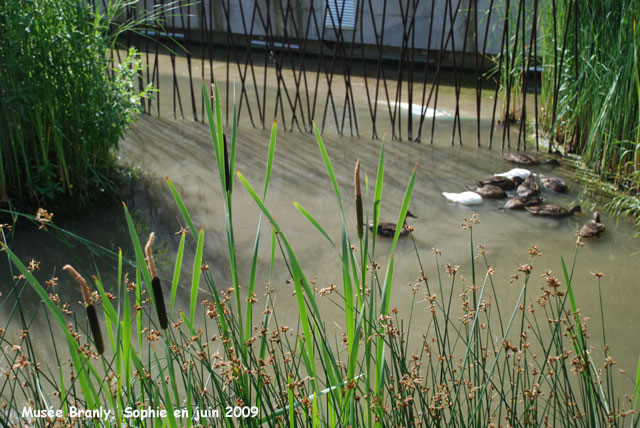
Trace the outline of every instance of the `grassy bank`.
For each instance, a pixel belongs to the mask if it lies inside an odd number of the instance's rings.
[[[112,47],[118,32],[109,27],[123,5],[122,1],[109,2],[109,7],[96,15],[90,2],[75,0],[17,0],[0,3],[0,110],[3,122],[0,133],[0,202],[10,201],[24,208],[26,204],[51,207],[55,201],[58,208],[69,204],[85,206],[100,193],[112,190],[115,167],[114,158],[119,139],[139,111],[140,97],[147,93],[136,90],[136,79],[141,66],[134,50],[117,68],[107,61],[106,54]]]
[[[602,180],[613,182],[616,189],[624,192],[608,205],[616,213],[630,214],[640,221],[640,203],[637,196],[640,186],[640,31],[637,21],[640,14],[640,4],[635,1],[598,0],[586,3],[567,0],[557,0],[544,9],[541,24],[541,51],[544,68],[542,83],[543,126],[554,141],[563,146],[566,151],[580,154],[586,166],[599,175]]]
[[[606,344],[589,340],[590,330],[607,331],[604,321],[590,323],[578,310],[572,290],[573,264],[563,262],[564,271],[555,275],[535,265],[539,250],[533,246],[508,283],[495,273],[483,247],[474,242],[473,230],[482,227],[476,216],[463,220],[461,232],[469,241],[470,266],[444,265],[438,250],[433,251],[436,269],[428,271],[423,264],[425,255],[415,250],[416,281],[401,291],[393,276],[397,245],[412,245],[411,238],[400,244],[398,228],[386,254],[381,254],[377,235],[365,231],[370,220],[377,229],[384,185],[385,151],[381,149],[373,194],[361,193],[357,168],[353,189],[340,189],[321,136],[316,132],[319,153],[327,167],[327,185],[335,192],[340,240],[336,240],[298,203],[295,208],[309,220],[313,232],[326,237],[325,251],[335,254],[335,269],[343,274],[337,286],[317,290],[295,248],[266,203],[276,146],[276,125],[272,128],[264,181],[259,188],[235,170],[236,126],[224,141],[218,93],[213,107],[203,87],[220,187],[225,218],[228,264],[204,258],[207,231],[195,224],[171,179],[166,179],[184,224],[170,281],[160,281],[155,273],[153,240],[141,242],[127,207],[123,211],[134,251],[133,261],[118,253],[117,283],[107,287],[92,268],[87,268],[89,285],[79,281],[87,311],[57,300],[55,283],[36,280],[33,264],[23,264],[8,247],[1,254],[7,262],[12,289],[3,304],[11,309],[14,323],[0,334],[2,368],[8,375],[0,380],[0,422],[16,421],[28,402],[27,408],[60,410],[60,423],[71,422],[72,408],[109,410],[113,426],[407,426],[566,426],[639,426],[636,410],[640,379],[626,397],[620,396],[614,384],[618,374]],[[252,259],[236,260],[232,201],[239,192],[247,192],[260,209]],[[299,319],[296,325],[282,324],[270,281],[284,271],[294,291]],[[49,344],[55,351],[45,359],[30,334],[36,315],[44,317],[53,337],[64,338]],[[33,288],[40,297],[39,314],[26,315],[26,303],[14,298],[26,288]],[[406,176],[408,184],[397,216],[401,225],[411,200],[416,171]],[[506,308],[495,291],[504,286],[519,287],[518,301]],[[396,313],[393,300],[399,291],[412,301],[410,313]],[[175,301],[180,288],[186,288],[190,298],[188,308],[178,312]],[[271,256],[266,278],[257,275],[258,253]],[[230,270],[231,284],[215,284],[212,270]],[[343,319],[328,316],[322,309],[326,303],[338,306]],[[357,212],[343,212],[342,203],[355,194]],[[157,419],[141,417],[141,409],[167,413]],[[186,270],[187,245],[193,248],[193,270]],[[346,218],[357,217],[357,230],[348,229]],[[239,275],[239,264],[251,266],[246,277]],[[93,426],[92,419],[78,418],[78,426]],[[37,418],[36,425],[46,426],[45,419]],[[264,227],[271,232],[264,243]],[[200,410],[221,412],[201,415]]]

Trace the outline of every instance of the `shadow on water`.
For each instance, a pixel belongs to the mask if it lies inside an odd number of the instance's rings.
[[[513,168],[497,151],[476,147],[474,143],[451,146],[451,129],[445,117],[436,128],[433,145],[393,141],[386,144],[385,176],[380,220],[395,222],[412,168],[417,165],[417,176],[410,209],[419,218],[410,220],[415,230],[412,235],[429,278],[437,274],[431,249],[442,250],[441,263],[459,264],[467,285],[471,282],[468,234],[461,230],[461,221],[477,212],[481,223],[474,230],[475,243],[485,246],[499,285],[500,304],[507,309],[515,303],[521,288],[510,284],[510,278],[528,258],[528,247],[537,245],[543,255],[536,262],[529,295],[536,296],[544,280],[540,275],[548,268],[561,277],[560,255],[571,262],[575,247],[575,232],[591,218],[590,207],[583,207],[583,214],[560,220],[533,217],[525,212],[505,212],[500,209],[504,201],[486,200],[481,206],[467,207],[445,201],[440,192],[462,192],[465,184]],[[218,288],[225,289],[231,284],[224,227],[224,211],[208,127],[202,123],[144,116],[121,143],[122,162],[141,166],[148,176],[133,185],[127,203],[135,214],[141,240],[152,230],[165,245],[165,255],[157,258],[163,282],[170,283],[178,237],[175,233],[184,225],[163,177],[168,176],[176,185],[197,225],[204,224],[206,232],[205,255]],[[336,269],[337,256],[325,240],[292,205],[295,200],[311,213],[333,238],[339,241],[341,215],[314,137],[305,133],[279,131],[272,180],[266,203],[286,233],[309,278],[315,278],[317,289],[341,283],[341,272]],[[599,316],[598,283],[590,272],[603,271],[602,286],[609,343],[620,366],[632,372],[640,347],[629,327],[640,321],[637,309],[640,305],[639,281],[634,267],[640,259],[639,244],[630,225],[604,216],[607,231],[602,238],[589,241],[579,252],[573,285],[583,315]],[[60,298],[78,307],[79,296],[71,279],[59,271],[65,263],[76,263],[87,277],[99,270],[108,289],[115,284],[112,261],[77,245],[70,251],[59,240],[41,231],[23,230],[10,243],[23,260],[41,260],[39,279],[58,276]],[[355,212],[352,189],[353,166],[360,158],[362,178],[366,175],[372,196],[381,142],[364,138],[340,137],[325,131],[324,138],[340,186],[348,226],[355,237]],[[71,225],[60,225],[113,251],[121,247],[127,257],[132,255],[121,205],[116,203],[95,217],[82,219]],[[237,179],[233,205],[236,244],[241,286],[247,280],[259,211]],[[239,129],[236,167],[255,187],[263,186],[269,132],[244,125]],[[397,249],[392,306],[408,316],[412,296],[410,287],[403,286],[421,277],[412,240],[403,239]],[[298,322],[297,309],[281,256],[276,257],[277,269],[272,282],[276,309],[281,324]],[[258,285],[269,280],[269,229],[264,226],[258,266]],[[543,194],[548,202],[566,205],[579,202],[579,184],[571,183],[568,194]],[[184,292],[178,294],[177,308],[188,308],[188,285],[193,254],[186,253],[182,279]],[[565,166],[554,169],[542,166],[531,168],[536,173],[552,174],[571,181],[574,172]],[[428,320],[428,306],[419,295],[418,311],[413,314],[415,324]],[[466,120],[461,127],[464,141],[475,142],[475,127]],[[342,319],[344,313],[330,304],[323,305],[329,319]],[[387,254],[390,242],[379,240],[377,254]],[[484,121],[482,139],[487,142],[491,122]],[[22,298],[25,307],[35,295],[27,294]],[[594,329],[591,337],[598,343],[599,329]],[[9,284],[2,285],[3,294],[10,292]],[[365,207],[365,215],[371,215],[371,203]],[[375,261],[385,267],[385,257]],[[0,316],[7,318],[7,305]],[[0,269],[8,269],[5,259]]]

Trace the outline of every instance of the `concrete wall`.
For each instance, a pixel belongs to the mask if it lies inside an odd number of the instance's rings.
[[[415,6],[415,31],[410,37],[408,46],[419,49],[441,50],[444,35],[444,51],[462,51],[466,39],[466,52],[483,51],[486,33],[486,52],[490,54],[500,53],[505,13],[508,5],[510,14],[509,27],[512,35],[517,21],[517,10],[519,1],[512,0],[395,0],[354,0],[358,10],[355,29],[341,31],[344,41],[376,46],[376,28],[378,37],[384,47],[401,48],[404,31],[403,8]],[[311,40],[336,41],[336,30],[327,26],[323,35],[326,2],[336,0],[224,0],[224,4],[228,9],[230,27],[235,36],[236,43],[245,44],[245,33],[252,33],[251,39],[260,39],[270,34],[277,40],[286,37],[291,39],[307,37]],[[218,33],[226,33],[228,26],[222,0],[203,0],[204,3],[178,9],[167,15],[167,26],[174,31],[185,32],[190,24],[193,34],[200,34],[204,27],[204,14],[209,28]],[[527,42],[531,31],[534,0],[525,0],[525,29]],[[151,4],[151,0],[139,0],[139,8]],[[431,28],[431,39],[428,47],[429,32]],[[314,12],[309,26],[309,15]],[[452,37],[448,36],[453,26]],[[270,21],[270,32],[264,28],[269,26]],[[458,5],[457,15],[453,16]],[[381,32],[384,27],[383,38]]]

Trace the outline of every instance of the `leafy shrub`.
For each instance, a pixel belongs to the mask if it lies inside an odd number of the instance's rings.
[[[0,133],[0,201],[9,199],[19,203],[33,201],[43,204],[72,196],[78,205],[86,204],[96,193],[111,188],[114,169],[113,154],[123,133],[139,111],[140,97],[147,95],[148,91],[137,92],[134,81],[141,66],[134,49],[116,68],[109,63],[106,54],[116,40],[110,32],[111,9],[103,15],[95,14],[90,2],[79,0],[14,0],[0,3],[0,114],[3,123]],[[117,2],[112,8],[122,6]]]

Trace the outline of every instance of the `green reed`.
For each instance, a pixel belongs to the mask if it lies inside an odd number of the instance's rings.
[[[115,158],[119,140],[140,110],[140,98],[148,95],[149,88],[141,91],[136,88],[141,63],[134,49],[128,55],[117,67],[107,59],[108,52],[114,48],[118,31],[114,31],[113,18],[129,4],[121,0],[101,3],[100,12],[96,14],[90,2],[78,0],[17,0],[0,3],[0,111],[3,123],[0,133],[0,201],[10,200],[20,208],[32,203],[49,206],[53,201],[85,205],[97,195],[114,190]],[[121,28],[132,28],[132,21],[126,21]]]
[[[640,214],[637,194],[640,189],[640,80],[640,35],[637,28],[637,19],[640,15],[640,4],[635,1],[596,0],[585,3],[568,0],[557,0],[543,10],[540,53],[544,67],[542,82],[542,100],[543,112],[541,119],[552,140],[563,146],[565,151],[580,154],[585,165],[598,174],[602,180],[611,181],[624,194],[611,202],[608,208],[617,214],[631,214],[637,218]]]
[[[106,289],[98,274],[91,289],[97,291],[106,351],[99,356],[87,340],[90,330],[88,321],[55,298],[53,282],[41,283],[10,249],[3,245],[13,292],[18,296],[29,287],[42,299],[28,319],[21,300],[7,296],[1,305],[11,309],[13,321],[23,332],[18,339],[15,324],[7,325],[0,333],[1,370],[7,374],[0,379],[0,423],[10,424],[28,401],[35,409],[62,409],[61,422],[67,421],[71,406],[92,409],[102,407],[114,413],[114,426],[356,426],[375,427],[424,426],[639,426],[636,412],[640,375],[629,398],[618,397],[614,382],[619,379],[605,341],[604,361],[596,358],[588,334],[587,319],[580,314],[572,292],[574,266],[563,263],[562,278],[536,267],[537,247],[530,247],[528,259],[514,272],[510,285],[493,271],[484,248],[474,242],[473,229],[481,226],[476,215],[462,223],[470,243],[470,280],[462,278],[461,267],[442,263],[440,250],[432,250],[436,268],[426,269],[420,249],[411,238],[399,242],[399,227],[385,254],[380,254],[376,234],[359,234],[348,226],[341,191],[323,140],[315,128],[317,144],[336,198],[340,241],[334,241],[329,230],[297,202],[294,206],[328,242],[323,251],[332,252],[343,277],[338,285],[318,290],[305,273],[305,261],[299,258],[291,241],[266,203],[276,146],[276,123],[271,129],[264,183],[260,192],[235,167],[237,136],[235,113],[231,131],[231,149],[225,154],[219,96],[215,87],[213,107],[206,87],[202,85],[225,214],[228,264],[205,259],[205,229],[196,225],[172,180],[166,181],[184,221],[167,303],[169,328],[160,329],[153,274],[126,205],[124,211],[135,255],[130,262],[117,252],[117,282]],[[232,217],[233,195],[245,190],[260,209],[251,261],[236,259]],[[284,272],[292,280],[299,318],[295,325],[281,324],[270,281]],[[385,148],[382,144],[372,199],[365,179],[365,191],[361,194],[364,216],[377,229],[383,193]],[[393,277],[397,247],[414,246],[416,281],[400,290]],[[52,335],[61,333],[67,343],[54,343],[54,355],[44,359],[28,333],[37,317],[44,317]],[[126,408],[143,406],[168,410],[165,418],[147,419],[125,414]],[[407,172],[408,185],[398,214],[398,225],[405,219],[416,177],[416,171]],[[497,290],[505,286],[520,287],[514,307],[504,309]],[[268,254],[270,262],[267,277],[257,279],[257,254]],[[175,299],[181,287],[190,296],[187,313],[176,310]],[[228,269],[231,287],[216,285],[211,271]],[[183,270],[187,244],[193,248],[193,270],[189,277]],[[330,318],[322,309],[327,302],[341,308],[343,320]],[[412,301],[409,314],[396,312],[393,302],[399,298]],[[220,409],[221,416],[197,418],[197,409]],[[270,242],[265,245],[260,240],[264,218],[269,222]],[[224,418],[226,407],[244,412],[248,417]],[[252,266],[247,278],[240,277],[239,264]],[[103,422],[80,419],[78,426],[99,426]],[[243,186],[238,189],[233,182],[236,175]],[[345,335],[335,334],[334,323]],[[46,426],[41,418],[34,425]]]

